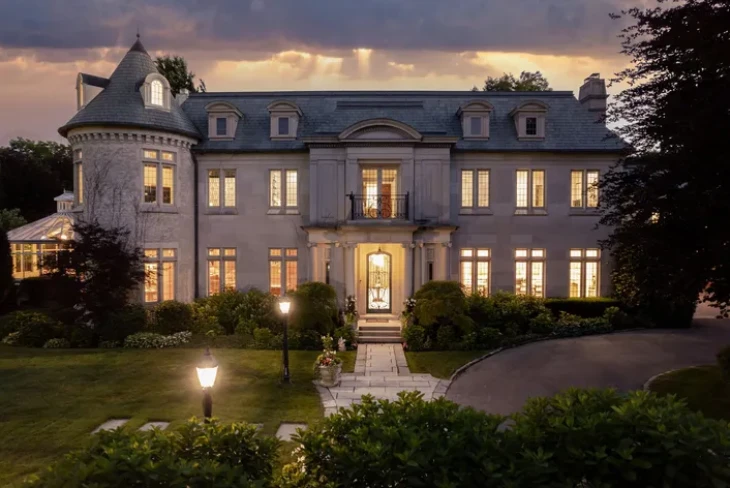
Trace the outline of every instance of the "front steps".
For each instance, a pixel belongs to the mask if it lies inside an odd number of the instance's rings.
[[[392,316],[366,316],[361,317],[358,321],[358,343],[402,343],[400,322]]]

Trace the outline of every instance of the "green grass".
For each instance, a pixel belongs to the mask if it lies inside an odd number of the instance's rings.
[[[730,421],[730,384],[723,380],[720,369],[714,365],[708,365],[699,367],[679,370],[659,377],[651,384],[650,389],[658,394],[675,394],[679,398],[684,398],[691,409],[700,411],[708,417]]]
[[[411,373],[427,373],[439,378],[448,379],[455,371],[459,367],[485,354],[488,351],[426,351],[424,352],[406,352],[405,354]]]
[[[37,470],[87,441],[91,430],[110,418],[130,418],[128,428],[136,428],[151,420],[179,422],[202,414],[201,394],[194,368],[203,351],[195,349],[148,350],[52,350],[0,347],[0,486],[19,482],[24,476]],[[282,421],[312,423],[322,417],[321,403],[313,384],[313,364],[318,351],[290,351],[291,386],[281,384],[281,351],[218,349],[212,352],[220,364],[213,395],[213,415],[227,421],[244,421],[264,424],[263,434],[273,434]],[[354,352],[342,353],[345,364],[354,363]]]

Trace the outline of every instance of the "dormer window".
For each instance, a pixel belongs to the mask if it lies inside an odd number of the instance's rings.
[[[271,103],[268,108],[271,118],[271,126],[270,135],[271,139],[286,140],[291,140],[296,139],[299,120],[303,116],[297,105],[292,102],[281,100]]]
[[[488,102],[481,100],[475,100],[466,103],[459,108],[457,115],[461,117],[463,136],[466,139],[489,139],[489,124],[490,114],[493,108]]]
[[[545,136],[545,123],[548,106],[540,101],[526,101],[514,109],[510,114],[514,119],[518,140],[542,140]]]
[[[159,73],[150,73],[146,78],[140,89],[142,95],[145,103],[145,107],[149,109],[165,110],[169,111],[172,98],[169,83],[166,78]]]
[[[233,103],[219,101],[210,103],[205,107],[208,114],[208,126],[209,128],[208,135],[211,140],[233,140],[236,133],[238,122],[243,118],[243,114]]]

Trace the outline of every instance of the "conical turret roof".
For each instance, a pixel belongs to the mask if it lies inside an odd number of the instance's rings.
[[[158,72],[153,61],[138,38],[119,64],[109,79],[108,86],[77,113],[69,122],[59,129],[59,133],[65,137],[70,129],[86,126],[103,126],[134,127],[172,132],[200,139],[201,135],[176,102],[171,100],[170,111],[145,107],[140,88],[149,74]]]

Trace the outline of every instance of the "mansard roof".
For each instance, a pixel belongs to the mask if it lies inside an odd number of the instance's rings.
[[[92,126],[132,127],[165,131],[200,139],[201,135],[176,102],[172,99],[169,111],[146,107],[139,89],[148,74],[157,72],[156,66],[138,38],[108,80],[106,87],[84,107],[75,114],[58,132],[65,137],[72,128]]]
[[[623,141],[613,135],[602,123],[596,123],[595,115],[582,106],[570,91],[531,92],[409,91],[314,91],[310,92],[271,92],[193,93],[181,107],[201,134],[208,134],[208,116],[205,108],[212,101],[227,101],[246,115],[246,120],[238,125],[234,139],[226,141],[203,139],[194,149],[203,152],[305,151],[307,142],[322,136],[336,136],[361,121],[380,119],[386,119],[407,125],[423,136],[444,136],[458,139],[455,150],[506,152],[511,151],[583,152],[620,152],[624,147]],[[550,107],[546,114],[545,138],[541,140],[518,140],[510,113],[525,103],[535,101]],[[270,140],[271,117],[268,108],[275,101],[287,101],[296,105],[301,111],[297,140]],[[490,120],[490,136],[488,140],[463,140],[462,125],[458,113],[463,105],[483,101],[491,105]]]

